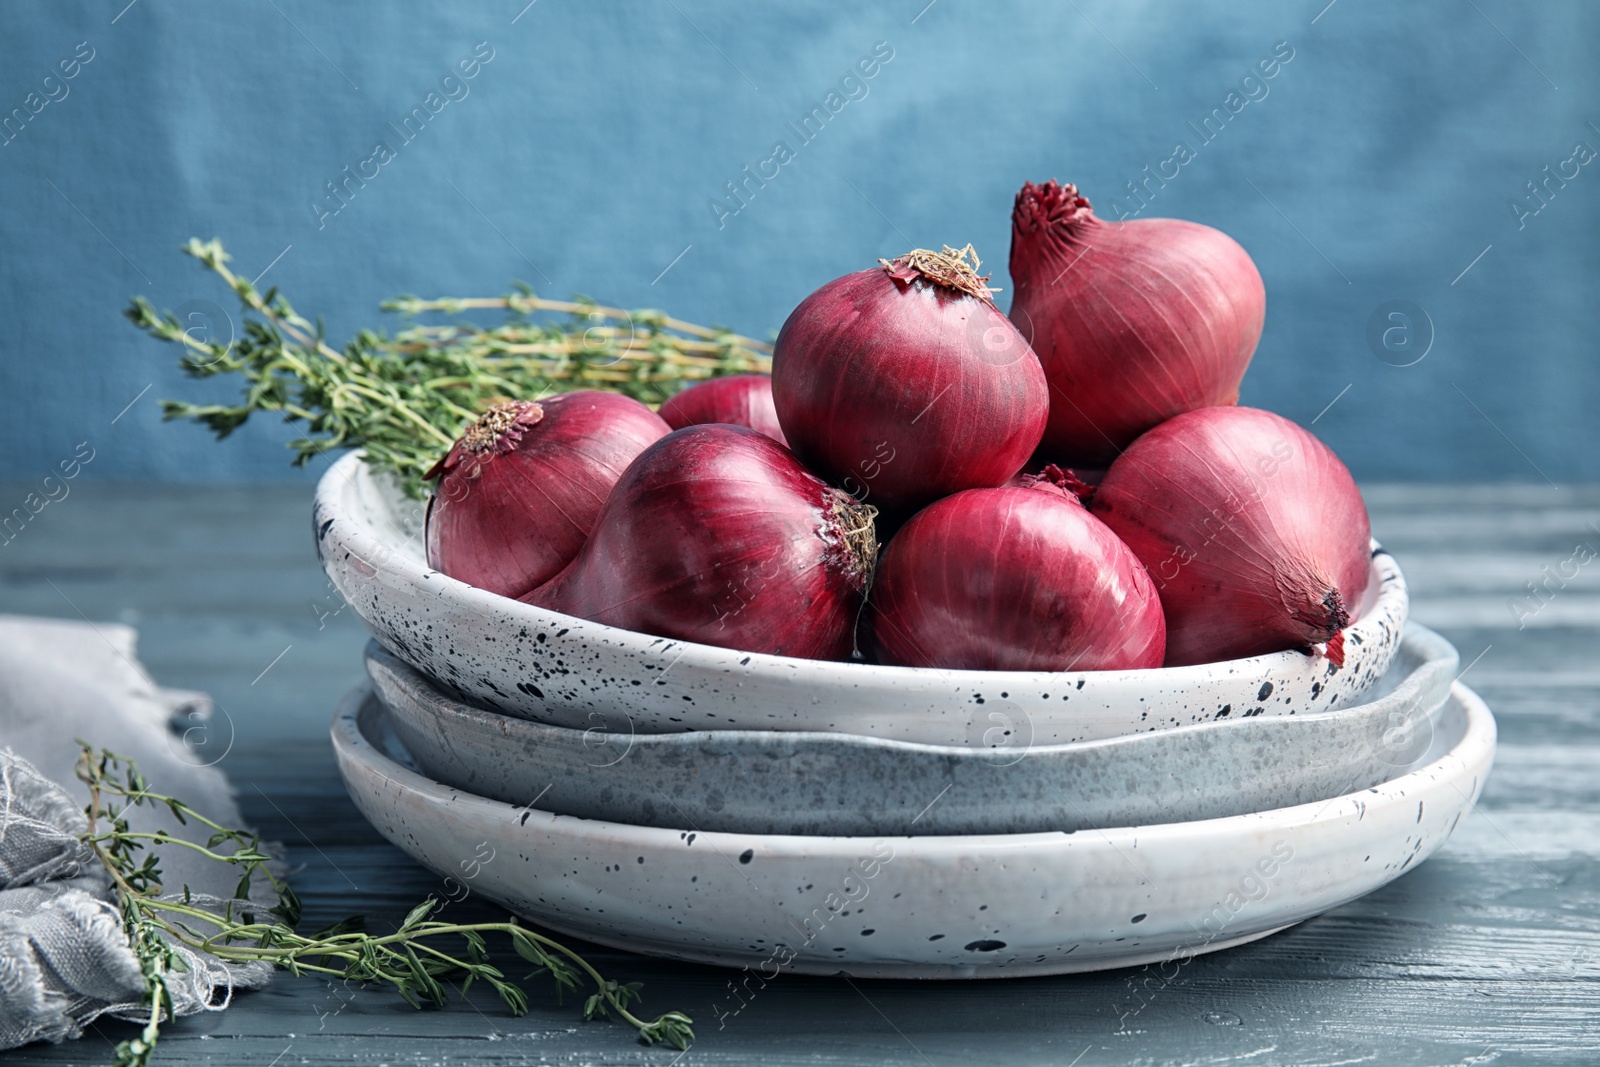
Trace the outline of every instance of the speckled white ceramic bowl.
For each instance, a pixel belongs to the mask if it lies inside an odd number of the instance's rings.
[[[750,968],[751,990],[785,972],[893,978],[970,978],[1053,974],[1171,961],[1253,940],[1370,892],[1430,857],[1474,804],[1492,764],[1496,725],[1484,703],[1458,682],[1439,718],[1430,749],[1415,768],[1381,785],[1330,799],[1234,817],[1087,832],[907,838],[753,835],[650,828],[563,816],[480,797],[436,783],[407,766],[408,756],[388,728],[388,713],[364,685],[347,697],[333,719],[332,738],[341,772],[354,802],[385,838],[449,880],[445,889],[479,893],[548,928],[610,946],[678,959]]]
[[[1009,731],[1025,744],[1057,744],[1111,737],[1232,717],[1323,711],[1356,703],[1386,669],[1399,644],[1408,606],[1404,579],[1391,556],[1375,548],[1372,581],[1356,622],[1346,630],[1346,665],[1338,669],[1324,658],[1293,651],[1213,664],[1148,670],[1061,673],[924,669],[818,661],[741,652],[627,631],[537,608],[466,585],[429,568],[421,545],[422,511],[352,453],[334,464],[319,483],[313,511],[319,558],[336,589],[387,649],[474,705],[531,720],[579,729],[625,717],[634,733],[743,729],[839,732],[924,743],[983,747]]]
[[[522,720],[458,703],[374,642],[368,647],[367,670],[393,730],[423,772],[439,782],[519,806],[538,796],[541,810],[639,825],[753,833],[856,835],[880,833],[934,835],[1075,830],[1223,817],[1319,800],[1383,783],[1425,751],[1460,662],[1447,640],[1412,623],[1388,674],[1359,706],[1301,715],[1224,720],[1089,742],[989,749],[930,745],[836,733],[744,730],[639,735],[601,725],[579,730]]]

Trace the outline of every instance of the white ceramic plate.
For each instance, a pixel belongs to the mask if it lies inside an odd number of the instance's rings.
[[[351,453],[334,464],[320,481],[313,510],[319,557],[335,587],[387,649],[472,704],[513,716],[578,729],[623,721],[636,733],[745,729],[839,732],[932,744],[990,747],[992,739],[1027,730],[1023,744],[1061,744],[1233,717],[1322,711],[1355,703],[1385,671],[1399,643],[1408,605],[1404,579],[1391,556],[1375,548],[1372,581],[1356,622],[1346,630],[1346,667],[1295,651],[1206,665],[1152,670],[1060,673],[923,669],[829,662],[747,653],[627,631],[532,607],[461,583],[427,567],[420,541],[422,511]]]
[[[457,703],[374,642],[368,647],[367,670],[393,730],[423,773],[436,780],[488,798],[521,805],[539,794],[541,810],[632,824],[752,833],[854,835],[881,833],[935,835],[1085,829],[1221,817],[1314,801],[1383,783],[1427,750],[1434,716],[1444,704],[1460,662],[1447,640],[1412,623],[1389,672],[1359,705],[1334,711],[1223,720],[1076,744],[981,748],[938,746],[836,733],[744,730],[641,735],[602,726],[579,730],[526,721]]]
[[[650,828],[564,816],[475,796],[437,783],[404,766],[407,755],[387,727],[387,713],[365,685],[346,697],[331,725],[334,748],[349,794],[381,834],[448,880],[442,894],[460,887],[497,901],[543,926],[609,946],[677,959],[749,968],[759,982],[785,971],[890,978],[965,978],[1056,974],[1175,960],[1255,939],[1372,891],[1431,856],[1475,803],[1492,763],[1496,733],[1492,714],[1474,694],[1457,682],[1420,765],[1383,785],[1321,801],[1229,818],[1072,833],[928,837],[825,837],[754,835]]]

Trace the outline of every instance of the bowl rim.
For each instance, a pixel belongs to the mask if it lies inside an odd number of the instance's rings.
[[[818,660],[739,650],[619,628],[542,608],[469,585],[432,568],[423,556],[414,553],[415,544],[396,545],[385,542],[374,525],[344,501],[345,493],[372,492],[391,512],[399,494],[393,479],[366,466],[363,451],[357,448],[334,462],[318,481],[314,497],[313,522],[320,556],[324,531],[338,526],[344,545],[370,569],[388,568],[412,588],[427,587],[434,598],[448,598],[486,619],[497,612],[530,627],[571,630],[573,624],[594,630],[596,637],[621,652],[658,656],[665,646],[679,649],[674,665],[694,657],[693,666],[706,670],[761,669],[768,673],[849,670],[849,679],[892,687],[896,680],[937,678],[958,688],[993,686],[1003,680],[1019,687],[1041,684],[1058,685],[1093,678],[1102,688],[1155,684],[1175,688],[1223,675],[1263,677],[1271,673],[1294,673],[1294,668],[1321,658],[1295,649],[1244,658],[1181,666],[1095,671],[1030,671],[898,666],[851,661]],[[1360,616],[1346,628],[1347,647],[1353,630],[1359,637],[1374,629],[1388,612],[1379,609],[1399,603],[1398,617],[1402,627],[1408,617],[1409,598],[1404,575],[1392,555],[1372,538],[1369,582]]]
[[[1436,681],[1425,676],[1445,664],[1444,673],[1453,673],[1460,660],[1455,646],[1440,634],[1412,621],[1406,627],[1395,655],[1409,644],[1418,649],[1419,662],[1389,692],[1342,707],[1282,716],[1218,719],[1079,741],[1029,745],[1016,759],[1036,759],[1130,745],[1142,739],[1182,737],[1256,723],[1285,723],[1268,729],[1292,729],[1292,722],[1322,722],[1368,710],[1375,704],[1416,705],[1431,722],[1450,699],[1448,684],[1441,686],[1436,700],[1422,700],[1424,686]],[[844,731],[790,730],[721,728],[663,733],[639,732],[630,734],[630,744],[642,744],[661,751],[758,744],[862,746],[927,758],[983,759],[995,749],[874,736]],[[400,684],[425,695],[413,698],[426,705],[430,714],[455,720],[472,719],[508,738],[514,734],[538,741],[540,735],[575,740],[593,731],[523,718],[479,706],[443,691],[430,677],[373,639],[364,650],[363,663],[376,699],[393,715],[374,670],[386,670],[399,676]]]
[[[1461,706],[1462,734],[1425,764],[1418,765],[1380,785],[1316,801],[1236,815],[1189,821],[1103,828],[1090,835],[1117,847],[1131,840],[1181,836],[1189,842],[1235,832],[1254,823],[1259,830],[1269,823],[1306,827],[1347,818],[1352,804],[1362,808],[1408,801],[1413,793],[1443,779],[1459,794],[1456,779],[1476,766],[1483,766],[1473,785],[1480,790],[1490,771],[1497,746],[1497,724],[1486,702],[1460,680],[1452,681],[1441,709],[1446,714],[1452,703]],[[386,716],[392,714],[377,698],[371,682],[364,680],[339,701],[330,724],[331,741],[343,775],[347,761],[360,763],[399,790],[521,817],[525,826],[530,813],[553,825],[563,820],[576,825],[567,835],[590,834],[647,847],[678,843],[688,830],[645,826],[549,812],[532,805],[519,809],[437,781],[396,761],[368,737],[361,723],[373,712]],[[761,840],[765,847],[799,855],[809,852],[826,854],[872,840],[904,841],[909,848],[966,857],[973,848],[1007,850],[1073,839],[1059,831],[911,836],[896,834],[852,835],[765,834],[709,830],[693,832],[714,849]],[[1469,809],[1475,798],[1464,798]]]

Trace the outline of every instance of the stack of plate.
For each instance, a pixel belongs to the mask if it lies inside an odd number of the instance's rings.
[[[891,977],[968,977],[1060,973],[1178,958],[1254,939],[1376,889],[1432,854],[1476,800],[1494,755],[1493,716],[1455,677],[1458,656],[1443,638],[1405,621],[1406,589],[1392,558],[1375,550],[1371,591],[1348,635],[1345,667],[1293,652],[1204,666],[1128,672],[1045,673],[918,670],[756,655],[650,637],[544,611],[468,587],[425,567],[413,508],[351,455],[327,472],[314,514],[320,554],[333,584],[373,630],[368,683],[345,699],[333,722],[335,748],[351,797],[384,835],[438,873],[555,929],[606,944],[670,957],[762,969]]]

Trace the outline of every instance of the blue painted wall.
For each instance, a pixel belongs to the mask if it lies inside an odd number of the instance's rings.
[[[226,396],[231,387],[184,380],[171,349],[139,336],[119,315],[131,293],[169,307],[229,296],[176,248],[191,235],[223,237],[247,276],[263,270],[337,339],[382,320],[376,304],[390,294],[495,294],[516,277],[555,297],[577,292],[765,335],[817,284],[912,246],[975,242],[1004,285],[1011,198],[1023,179],[1075,180],[1106,214],[1132,180],[1188,142],[1197,155],[1143,212],[1198,220],[1229,231],[1256,257],[1270,294],[1266,329],[1243,399],[1309,423],[1366,479],[1597,479],[1600,164],[1567,163],[1579,143],[1600,148],[1600,7],[1588,2],[1451,0],[1401,6],[1358,0],[1192,5],[1081,0],[1077,3],[731,4],[676,0],[601,5],[552,0],[425,5],[325,5],[296,0],[218,4],[115,0],[88,5],[7,4],[0,40],[0,115],[19,107],[0,153],[0,478],[35,480],[91,441],[93,478],[213,482],[290,480],[283,425],[252,426],[220,446],[198,428],[160,423],[156,398]],[[1376,310],[1396,299],[1424,308],[1435,336],[1425,358],[1375,353],[1367,330]],[[1188,125],[1219,106],[1279,41],[1294,54],[1209,144]],[[876,50],[889,57],[812,142],[802,145],[789,128]],[[781,140],[795,155],[736,215],[712,207],[727,182],[771,155]],[[324,185],[367,158],[381,139],[395,156],[334,215]],[[433,91],[448,102],[407,145],[389,128]],[[1534,201],[1526,189],[1548,167],[1577,174]],[[471,80],[441,81],[478,51]]]

